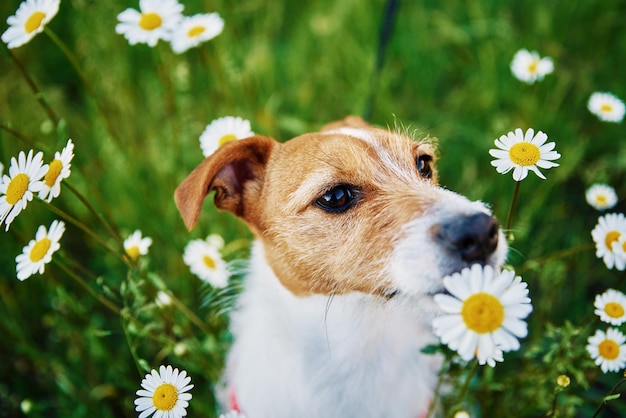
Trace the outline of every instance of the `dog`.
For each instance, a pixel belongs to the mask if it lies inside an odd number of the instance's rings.
[[[339,417],[424,417],[430,410],[442,358],[422,351],[426,346],[438,343],[431,330],[431,322],[438,311],[432,295],[444,292],[442,278],[476,263],[498,266],[506,259],[507,246],[499,224],[485,205],[438,186],[433,141],[416,141],[401,133],[371,126],[358,117],[351,116],[323,127],[320,132],[305,134],[282,143],[260,135],[225,144],[193,170],[175,191],[175,201],[189,231],[197,223],[205,196],[214,190],[214,202],[218,209],[229,211],[245,221],[255,236],[244,288],[232,313],[230,327],[234,340],[226,362],[224,404],[250,418]]]

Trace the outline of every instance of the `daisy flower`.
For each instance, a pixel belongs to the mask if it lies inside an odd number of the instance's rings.
[[[617,204],[618,198],[617,194],[614,188],[608,185],[604,184],[595,184],[590,187],[586,190],[585,196],[587,203],[594,208],[598,210],[604,210],[609,209],[613,207]]]
[[[588,344],[586,348],[596,365],[600,366],[603,373],[612,372],[620,372],[626,365],[626,345],[624,345],[626,338],[620,331],[614,328],[608,328],[606,332],[598,329],[593,336],[588,339]]]
[[[209,125],[207,125],[199,140],[204,156],[207,157],[215,152],[219,147],[228,142],[253,136],[254,134],[251,130],[250,122],[239,117],[227,116],[212,121]]]
[[[193,47],[197,46],[201,43],[212,39],[219,35],[222,31],[225,23],[218,13],[210,13],[208,14],[197,14],[193,16],[183,18],[174,32],[171,39],[172,48],[175,53],[180,54]]]
[[[43,274],[45,269],[45,265],[51,261],[53,255],[60,247],[59,242],[65,231],[65,224],[61,221],[53,221],[48,231],[42,224],[37,230],[35,239],[30,241],[28,245],[23,248],[23,253],[16,257],[17,269],[17,277],[21,282],[36,273]]]
[[[510,66],[513,74],[517,79],[528,84],[534,84],[534,82],[543,80],[544,76],[553,72],[554,66],[552,59],[548,57],[541,58],[539,54],[534,51],[530,52],[525,49],[521,49],[515,54]]]
[[[149,237],[142,237],[142,234],[140,230],[135,230],[129,237],[124,240],[123,245],[127,255],[135,262],[141,255],[146,255],[148,252],[148,250],[152,243],[152,239]]]
[[[614,325],[620,325],[626,321],[626,295],[619,291],[613,289],[609,289],[601,294],[596,296],[594,303],[595,310],[594,313],[599,316],[602,321]]]
[[[71,162],[74,155],[73,151],[74,145],[69,138],[67,144],[60,153],[56,151],[54,160],[49,165],[43,180],[43,186],[38,195],[40,199],[50,202],[54,198],[58,197],[60,193],[61,181],[66,178],[68,178],[71,173]]]
[[[182,18],[182,13],[184,6],[175,0],[139,0],[140,11],[130,8],[118,14],[117,18],[120,23],[116,24],[115,32],[124,36],[132,46],[138,43],[145,43],[151,47],[155,46],[159,40],[169,41],[173,32]]]
[[[161,364],[158,374],[155,369],[145,376],[141,383],[142,388],[135,393],[139,396],[134,402],[136,406],[136,411],[140,413],[139,418],[144,418],[154,414],[155,417],[180,418],[186,416],[186,410],[192,397],[191,393],[185,393],[194,387],[190,385],[191,379],[184,370],[180,371],[176,368],[172,369],[170,365],[166,367]]]
[[[222,258],[220,251],[224,244],[223,238],[218,235],[211,235],[205,240],[199,239],[189,242],[184,251],[183,257],[184,261],[189,267],[191,272],[214,287],[226,287],[230,273],[226,263]]]
[[[496,361],[502,361],[502,353],[518,349],[520,345],[518,339],[527,335],[527,324],[523,321],[532,311],[527,286],[513,271],[505,270],[497,273],[491,266],[483,267],[477,264],[443,279],[443,285],[449,294],[436,294],[434,300],[444,313],[433,320],[433,330],[443,343],[459,353],[464,360],[468,361],[476,357],[480,364],[488,364],[493,367]]]
[[[7,44],[8,48],[16,48],[29,42],[33,37],[42,32],[46,24],[57,14],[61,0],[26,0],[21,3],[14,15],[7,18],[7,23],[9,27],[1,36],[2,41]]]
[[[623,101],[611,93],[605,92],[594,92],[590,97],[587,104],[588,110],[602,121],[609,122],[621,123],[626,112],[626,107]]]
[[[619,270],[624,270],[624,265],[618,261],[616,265],[616,256],[614,250],[614,244],[619,242],[624,235],[626,239],[626,219],[623,214],[611,213],[598,218],[598,222],[592,231],[591,234],[596,246],[596,256],[602,259],[609,270],[615,267]]]
[[[159,290],[157,293],[155,300],[156,305],[160,307],[160,308],[164,308],[171,305],[172,303],[172,299],[169,293],[165,292],[166,291]]]
[[[513,169],[513,179],[516,181],[521,181],[527,177],[529,170],[533,171],[539,178],[546,179],[539,169],[540,168],[548,169],[560,165],[552,161],[562,157],[559,153],[554,150],[555,146],[554,142],[546,143],[548,136],[540,130],[535,136],[533,129],[528,129],[524,135],[522,129],[518,128],[514,131],[502,136],[494,141],[494,143],[498,149],[493,149],[489,150],[489,154],[497,159],[491,162],[491,165],[495,167],[498,173],[505,174]]]
[[[33,149],[26,156],[23,151],[18,154],[18,158],[13,157],[9,168],[8,175],[5,174],[0,181],[0,226],[4,221],[7,231],[13,219],[26,207],[28,202],[32,200],[34,193],[38,193],[44,186],[42,179],[49,167],[42,162],[43,152],[38,152],[33,158]]]

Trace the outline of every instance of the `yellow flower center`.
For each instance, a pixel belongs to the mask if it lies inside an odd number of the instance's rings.
[[[613,110],[613,107],[609,104],[607,103],[603,103],[600,108],[601,113],[602,112],[609,113]]]
[[[605,305],[604,310],[606,314],[610,317],[615,318],[620,318],[624,316],[625,312],[624,308],[621,304],[614,302],[610,302]]]
[[[138,259],[140,255],[140,251],[138,247],[139,246],[133,246],[125,249],[126,253],[131,259],[136,260]]]
[[[7,188],[6,195],[6,200],[8,204],[12,206],[16,204],[24,195],[28,189],[29,184],[30,180],[28,176],[24,173],[20,173],[15,176],[10,182]]]
[[[226,143],[231,142],[237,140],[237,137],[233,134],[225,134],[220,138],[218,142],[218,146],[220,147]]]
[[[613,230],[607,233],[605,237],[605,244],[607,248],[608,249],[612,251],[612,244],[620,239],[621,234],[617,231]]]
[[[46,14],[40,11],[36,11],[27,19],[24,25],[25,31],[29,34],[33,32],[38,29],[41,25],[46,15]]]
[[[48,187],[52,187],[55,183],[63,167],[62,161],[56,159],[50,163],[48,170],[44,178],[44,182]]]
[[[209,269],[213,270],[215,269],[217,264],[216,263],[214,259],[209,256],[205,255],[203,258],[203,260],[205,264]]]
[[[504,308],[500,302],[495,296],[485,293],[477,293],[472,295],[464,301],[461,313],[462,318],[467,328],[477,333],[482,334],[493,332],[501,326],[503,322],[505,313]]]
[[[564,375],[559,375],[556,380],[557,385],[562,388],[565,388],[569,386],[571,382],[569,377],[568,376],[563,374]]]
[[[193,38],[200,35],[205,31],[205,27],[201,26],[195,26],[188,31],[188,37]]]
[[[538,65],[538,61],[534,60],[532,60],[528,66],[528,69],[529,73],[533,74],[537,72]]]
[[[153,30],[161,26],[162,20],[160,16],[156,13],[142,13],[139,21],[139,25],[142,29],[149,30]]]
[[[155,406],[157,410],[162,411],[168,411],[173,409],[178,399],[178,391],[174,385],[168,383],[164,383],[157,387],[153,395],[152,399]]]
[[[29,257],[32,262],[37,262],[43,259],[48,252],[51,246],[51,242],[49,238],[45,237],[37,241],[33,247],[30,253]]]
[[[607,204],[607,197],[604,195],[597,195],[596,198],[596,203],[599,205],[603,206]]]
[[[520,142],[515,144],[510,148],[509,153],[510,158],[513,163],[522,166],[531,166],[535,164],[539,161],[541,155],[538,147],[533,144],[526,142]]]
[[[603,358],[607,360],[613,360],[618,357],[620,352],[620,348],[618,344],[614,341],[610,339],[606,339],[601,342],[598,346],[599,355]]]

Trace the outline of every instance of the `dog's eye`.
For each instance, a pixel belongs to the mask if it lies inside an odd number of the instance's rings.
[[[418,171],[423,178],[430,179],[433,173],[432,166],[432,157],[428,155],[421,155],[416,158],[416,163]]]
[[[341,185],[334,187],[315,200],[315,205],[328,212],[335,213],[341,213],[347,211],[356,201],[356,191],[351,186],[345,185]]]

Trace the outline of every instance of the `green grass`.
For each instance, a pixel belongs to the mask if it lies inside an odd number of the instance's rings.
[[[401,2],[382,70],[373,84],[383,1],[184,1],[186,15],[217,10],[226,22],[225,31],[215,39],[178,56],[163,41],[156,47],[132,46],[114,31],[117,13],[139,2],[63,0],[58,14],[47,26],[74,54],[86,79],[85,83],[52,38],[44,33],[12,52],[41,92],[36,97],[6,49],[0,51],[0,161],[7,167],[20,150],[43,150],[48,161],[71,137],[76,144],[71,176],[52,205],[77,219],[119,252],[115,234],[125,237],[137,228],[154,241],[149,254],[134,269],[70,223],[54,261],[43,274],[18,283],[14,259],[42,225],[59,217],[35,199],[0,238],[0,416],[21,416],[20,404],[30,403],[29,417],[135,417],[133,400],[146,368],[170,363],[189,372],[195,385],[189,416],[213,416],[216,411],[211,391],[218,378],[228,343],[227,318],[203,303],[209,292],[182,262],[182,251],[189,240],[217,232],[229,242],[252,237],[242,223],[206,204],[198,227],[188,234],[173,203],[174,188],[202,158],[197,137],[211,120],[228,114],[250,119],[254,131],[283,141],[349,114],[365,114],[370,94],[375,94],[371,122],[384,126],[405,125],[419,134],[438,137],[440,182],[447,188],[489,203],[503,223],[515,188],[510,175],[498,175],[489,163],[494,139],[518,127],[545,131],[562,155],[560,167],[546,171],[547,181],[531,175],[522,183],[513,221],[510,263],[529,285],[534,311],[529,320],[529,333],[519,352],[506,354],[504,364],[478,370],[461,405],[475,416],[541,416],[552,409],[557,375],[568,374],[573,384],[559,395],[556,410],[560,416],[591,416],[622,375],[618,373],[603,375],[585,353],[586,340],[601,324],[593,315],[593,297],[610,287],[625,290],[624,273],[608,270],[594,254],[590,233],[600,214],[584,202],[584,190],[593,183],[608,182],[625,196],[626,140],[623,124],[602,123],[585,109],[592,91],[609,91],[625,99],[626,38],[623,34],[624,0],[502,2],[492,0]],[[555,73],[531,87],[514,79],[508,67],[514,53],[524,47],[555,59]],[[162,310],[152,303],[159,286],[167,287],[181,303]],[[113,235],[67,186],[75,188],[116,231]],[[601,416],[626,414],[623,399],[612,400]],[[467,371],[455,366],[451,372],[454,390],[464,384]],[[0,19],[13,15],[19,3],[15,0],[0,3]],[[37,97],[48,103],[60,123],[52,123]],[[456,400],[454,392],[444,403],[452,414]],[[245,249],[231,256],[245,258]],[[103,298],[119,309],[108,309]],[[614,211],[624,211],[623,199]]]

